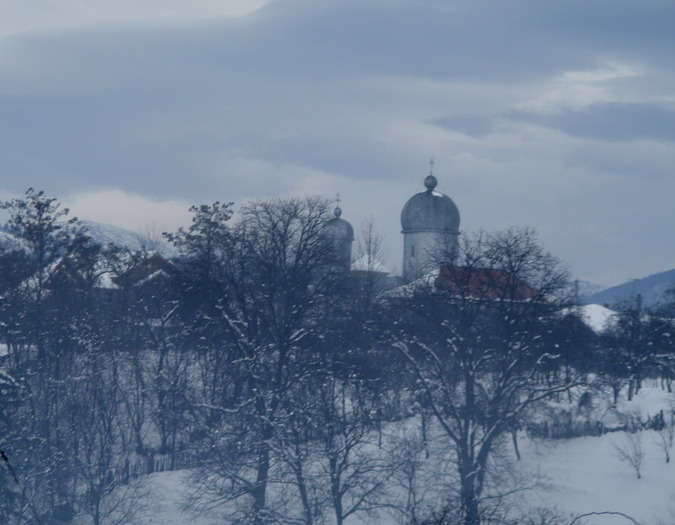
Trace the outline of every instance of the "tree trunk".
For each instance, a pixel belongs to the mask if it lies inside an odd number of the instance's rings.
[[[343,517],[342,494],[340,488],[340,475],[338,472],[337,460],[334,456],[329,459],[331,474],[331,490],[333,503],[337,525],[342,525],[343,521]]]
[[[476,467],[467,459],[460,459],[459,472],[460,476],[461,494],[461,503],[464,520],[464,525],[480,525],[480,520],[477,489],[476,484]]]
[[[613,377],[611,381],[611,385],[613,396],[613,404],[616,406],[619,400],[620,395],[623,387],[629,384],[623,380],[616,377]]]
[[[295,435],[296,443],[295,442],[296,450],[296,455],[298,459],[296,459],[294,469],[305,516],[305,525],[313,525],[313,515],[311,503],[307,489],[306,481],[304,475],[302,461],[300,458],[299,443],[299,437]]]
[[[263,515],[266,504],[266,492],[270,463],[268,440],[264,438],[259,446],[258,463],[255,487],[250,491],[253,498],[253,512],[255,525],[263,525],[265,521]],[[265,436],[268,434],[265,431]]]
[[[464,525],[480,525],[480,518],[477,498],[472,488],[462,489],[462,504],[464,516]]]

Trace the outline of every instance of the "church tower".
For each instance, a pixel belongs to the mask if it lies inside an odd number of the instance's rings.
[[[351,266],[352,246],[354,239],[354,233],[351,224],[345,220],[341,218],[342,211],[339,205],[339,196],[338,203],[334,211],[334,218],[330,220],[325,224],[323,232],[330,241],[333,247],[335,259],[335,267],[341,271],[348,272]]]
[[[458,254],[458,242],[460,219],[458,208],[448,196],[435,191],[438,182],[435,176],[431,173],[423,180],[426,190],[411,197],[404,206],[401,213],[401,224],[404,237],[403,276],[406,281],[417,278],[426,272],[445,264],[454,264]]]

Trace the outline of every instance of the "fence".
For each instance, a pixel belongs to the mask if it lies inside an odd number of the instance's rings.
[[[663,410],[654,416],[643,419],[636,416],[627,417],[624,423],[620,425],[607,426],[600,420],[586,420],[582,421],[566,418],[562,420],[547,420],[531,423],[526,426],[526,430],[529,436],[537,438],[554,439],[566,439],[587,436],[600,436],[606,433],[620,431],[635,432],[639,430],[650,429],[659,430],[665,427],[665,417]],[[672,425],[672,413],[670,417]]]

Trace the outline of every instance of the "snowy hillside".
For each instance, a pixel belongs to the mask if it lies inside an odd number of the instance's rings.
[[[645,430],[631,434],[620,432],[611,432],[598,437],[588,436],[565,440],[530,440],[522,437],[523,458],[521,468],[539,472],[543,475],[542,486],[527,497],[528,505],[554,507],[564,514],[573,515],[604,511],[621,512],[633,517],[642,525],[675,524],[675,465],[671,462],[666,464],[664,452],[659,445],[660,439],[659,433],[653,430]],[[622,402],[618,409],[628,415],[639,415],[644,419],[670,407],[674,396],[655,386],[644,388],[632,402]],[[645,456],[641,468],[641,479],[637,479],[635,471],[627,462],[620,459],[618,448],[626,449],[630,445],[629,436],[636,436]],[[586,519],[588,525],[629,524],[625,518],[613,515]]]
[[[616,312],[606,307],[598,304],[590,304],[581,307],[581,314],[584,321],[595,333],[601,333],[606,328],[608,323]]]
[[[506,482],[521,483],[521,489],[505,501],[512,513],[524,515],[547,508],[561,521],[545,523],[570,524],[575,517],[586,514],[605,513],[600,515],[590,515],[576,524],[595,525],[622,525],[634,522],[620,515],[630,516],[641,525],[663,525],[675,523],[675,463],[666,463],[660,433],[653,430],[645,430],[632,434],[620,431],[607,433],[601,436],[588,436],[570,439],[531,439],[522,431],[519,436],[520,461],[516,461],[512,447],[506,443],[501,461],[511,471]],[[194,488],[189,470],[151,474],[145,478],[144,497],[147,505],[137,519],[143,525],[217,525],[228,512],[223,508],[216,508],[207,513],[197,513],[188,506],[186,497]],[[631,403],[624,400],[616,407],[618,412],[630,417],[640,416],[643,420],[673,406],[675,396],[660,388],[654,380]],[[451,486],[443,487],[446,465],[441,441],[430,438],[429,457],[418,456],[426,471],[424,486],[418,488],[420,494],[429,494],[441,490],[451,491]],[[346,525],[386,525],[403,523],[394,511],[381,509],[376,512],[356,514],[346,520]],[[630,436],[638,440],[644,455],[641,467],[641,479],[637,478],[634,468],[619,456],[618,449],[625,449],[630,443]],[[405,435],[410,440],[419,430],[418,421],[413,418],[389,425],[385,432],[389,438]],[[601,399],[594,404],[597,412],[607,408]]]
[[[172,257],[176,255],[175,249],[161,238],[157,239],[151,239],[144,235],[111,225],[85,220],[79,220],[78,224],[83,227],[86,233],[91,236],[94,241],[102,246],[106,246],[111,243],[128,249],[132,251],[158,251],[163,255],[167,257]],[[0,230],[0,249],[8,251],[12,251],[20,249],[26,249],[24,241],[5,231]]]
[[[151,239],[141,234],[132,232],[115,226],[84,220],[80,220],[79,222],[93,239],[100,244],[105,246],[111,243],[127,248],[133,251],[149,250],[150,251],[159,251],[162,255],[170,257],[175,255],[175,251],[172,246],[161,239]]]

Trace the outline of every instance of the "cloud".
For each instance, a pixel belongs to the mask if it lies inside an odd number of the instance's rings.
[[[477,138],[483,137],[488,134],[493,130],[493,122],[489,119],[483,117],[472,115],[453,115],[432,120],[431,124],[439,126],[450,131],[455,131]]]
[[[236,17],[251,13],[266,4],[270,0],[192,0],[188,3],[181,0],[163,0],[159,3],[155,0],[97,0],[89,2],[82,2],[78,0],[61,0],[54,2],[39,0],[0,0],[0,5],[3,15],[0,19],[0,38],[25,32],[52,31],[72,27],[79,27],[89,25],[107,25],[143,21],[169,22],[173,20],[180,20],[220,16]]]
[[[515,120],[519,120],[557,129],[571,136],[611,141],[656,140],[675,141],[675,108],[671,105],[652,103],[631,103],[610,102],[606,103],[595,103],[578,110],[569,109],[553,115],[544,115],[519,111],[511,112],[508,117]]]

